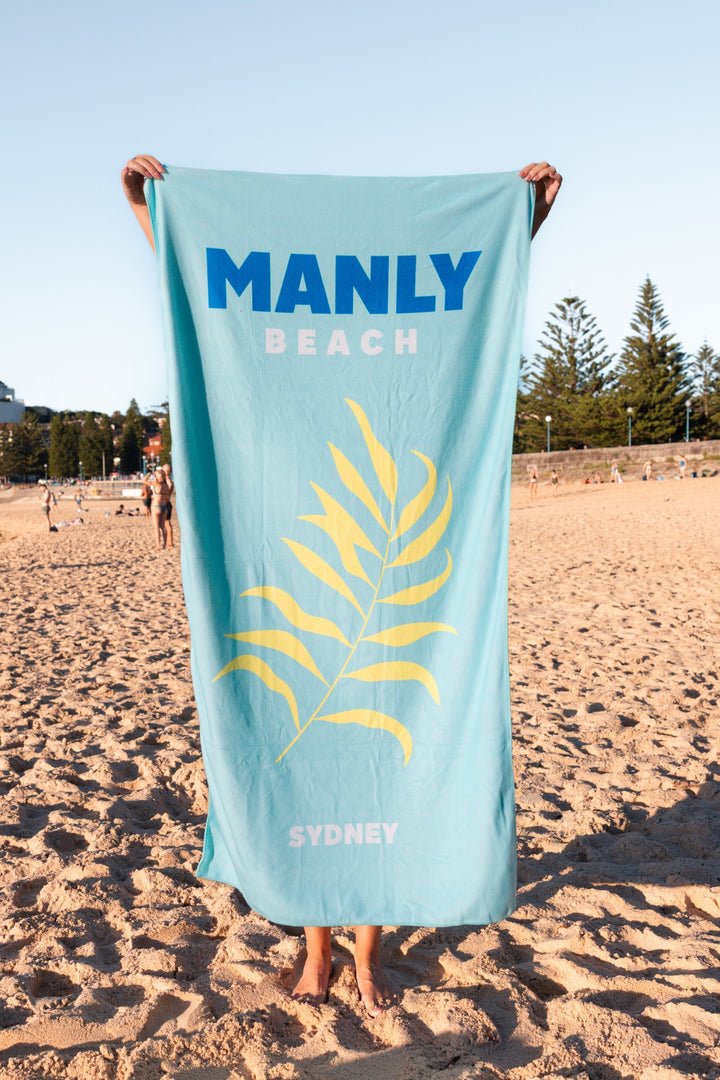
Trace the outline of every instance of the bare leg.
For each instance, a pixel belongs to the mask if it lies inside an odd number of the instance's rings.
[[[170,519],[166,517],[165,522],[165,529],[167,536],[167,547],[173,547],[173,533],[172,524]]]
[[[331,931],[329,927],[305,927],[307,955],[302,975],[292,992],[292,997],[301,998],[315,1006],[327,1002],[329,980],[332,969],[331,948]]]
[[[165,515],[157,509],[153,508],[152,519],[156,543],[156,548],[165,548],[165,536],[163,520]]]
[[[355,930],[355,953],[356,979],[362,1002],[370,1016],[376,1016],[393,1003],[394,997],[380,965],[380,940],[382,927],[377,926],[357,926]]]

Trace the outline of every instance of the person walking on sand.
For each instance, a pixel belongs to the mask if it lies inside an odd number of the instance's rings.
[[[51,507],[54,501],[53,497],[47,485],[40,482],[39,489],[39,498],[41,502],[41,509],[44,514],[46,519],[48,532],[57,531],[51,524],[50,519]]]
[[[357,987],[362,1003],[370,1016],[376,1016],[394,1002],[395,998],[380,964],[381,926],[356,926],[355,931],[355,963]],[[327,1002],[329,982],[332,971],[331,927],[305,927],[307,953],[302,974],[291,995],[315,1005]],[[162,180],[165,168],[155,156],[138,155],[128,161],[121,174],[123,189],[133,212],[151,246],[155,250],[151,220],[144,192],[145,179]],[[549,214],[562,184],[562,177],[553,166],[544,161],[525,166],[519,173],[520,178],[535,185],[535,199],[531,231],[532,239]],[[164,478],[153,485],[153,515],[160,502],[155,493],[158,487],[167,492],[167,485]],[[167,505],[167,497],[163,495],[163,506]]]
[[[644,464],[643,468],[644,470],[644,480],[649,482],[652,478],[652,462],[649,458]]]
[[[173,508],[171,498],[175,490],[175,486],[171,476],[171,465],[167,463],[161,467],[165,475],[165,479],[168,489],[167,509],[166,516],[165,527],[167,538],[167,547],[174,547],[173,538],[173,528],[171,523]]]
[[[167,539],[165,526],[167,510],[169,503],[169,489],[166,482],[164,471],[160,467],[155,471],[152,487],[152,495],[151,510],[157,549],[164,549],[167,544]]]
[[[538,492],[538,476],[536,466],[529,466],[529,485],[530,501],[533,502],[537,500]]]
[[[559,477],[557,472],[554,468],[551,472],[551,482],[553,494],[553,497],[556,497],[558,493]]]

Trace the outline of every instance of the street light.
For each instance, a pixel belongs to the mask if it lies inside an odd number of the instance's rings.
[[[686,413],[686,432],[685,441],[689,443],[689,423],[691,406],[691,402],[688,398],[685,403]]]
[[[632,421],[633,409],[632,405],[627,407],[628,423],[628,447],[630,448],[632,445]]]
[[[83,481],[83,473],[82,468],[83,470],[83,465],[82,461],[79,461],[80,482],[82,485]]]
[[[545,421],[547,425],[547,452],[550,453],[550,425],[552,421],[552,418],[549,414],[545,416]]]
[[[48,475],[48,465],[44,463],[45,480],[47,483]]]

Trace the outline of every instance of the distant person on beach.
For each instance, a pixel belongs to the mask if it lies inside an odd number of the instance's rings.
[[[551,472],[551,481],[553,496],[556,497],[558,492],[559,478],[558,472],[554,469]]]
[[[141,487],[141,498],[142,504],[145,508],[145,516],[149,518],[151,517],[152,490],[151,483],[151,475],[149,472],[143,479]]]
[[[644,464],[643,468],[644,472],[643,480],[650,481],[652,478],[652,462],[649,458]]]
[[[611,464],[610,471],[610,483],[621,483],[619,471],[618,463],[615,459]]]
[[[682,480],[685,476],[686,468],[686,460],[684,455],[681,455],[680,462],[680,477]]]
[[[41,509],[46,519],[48,532],[57,531],[51,524],[50,519],[51,507],[54,501],[48,486],[42,482],[39,486],[39,498],[41,502]]]
[[[167,539],[165,525],[170,492],[167,485],[164,471],[159,467],[155,472],[152,487],[152,494],[151,510],[157,549],[164,549],[167,544]]]
[[[536,466],[531,466],[529,469],[529,490],[531,502],[537,500],[538,492],[538,476]]]
[[[395,998],[380,964],[381,926],[355,926],[355,962],[357,987],[364,1007],[371,1016],[376,1016],[394,1002]],[[315,1005],[327,1001],[329,980],[332,972],[331,927],[305,927],[307,954],[301,977],[292,992],[293,996]],[[162,180],[165,168],[158,159],[150,155],[138,155],[128,161],[121,174],[124,193],[151,247],[155,250],[151,221],[144,193],[145,179]],[[544,161],[525,166],[518,174],[522,179],[535,185],[535,197],[531,233],[533,239],[549,214],[562,184],[562,177],[554,167]],[[165,479],[158,481],[156,472],[156,481],[153,485],[152,514],[159,546],[165,547],[164,517],[169,498],[165,493],[168,489]]]
[[[173,531],[171,519],[172,519],[173,506],[171,498],[175,490],[175,486],[171,476],[171,465],[168,463],[162,466],[169,492],[167,506],[165,527],[167,536],[167,547],[174,547],[173,538]]]

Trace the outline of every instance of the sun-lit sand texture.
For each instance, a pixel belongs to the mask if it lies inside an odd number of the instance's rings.
[[[302,937],[251,912],[234,889],[195,879],[206,800],[177,550],[155,553],[146,521],[102,516],[107,504],[92,505],[86,525],[46,535],[37,500],[0,497],[0,701],[2,709],[0,844],[0,1080],[425,1080],[441,1076],[451,1080],[661,1080],[720,1077],[720,775],[717,710],[720,633],[720,478],[594,486],[563,485],[556,499],[545,484],[534,506],[524,485],[513,491],[510,567],[510,642],[518,811],[519,893],[517,913],[498,926],[434,930],[391,928],[384,935],[384,957],[401,997],[398,1005],[374,1021],[363,1015],[353,981],[350,936],[339,932],[329,1004],[317,1010],[287,996],[303,956]]]

